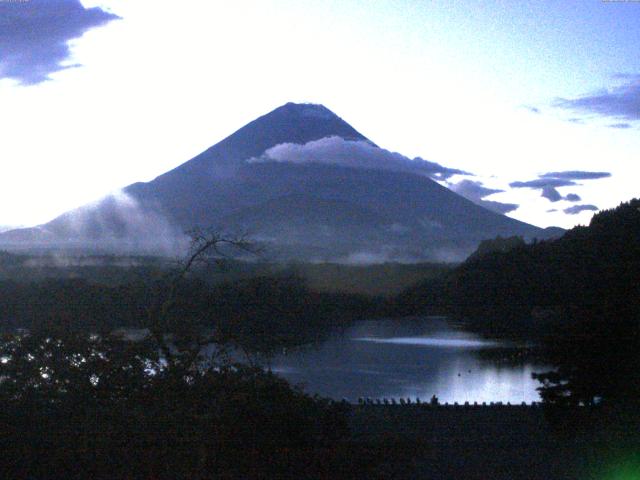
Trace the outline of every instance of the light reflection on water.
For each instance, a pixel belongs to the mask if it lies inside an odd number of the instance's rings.
[[[378,343],[386,343],[406,345],[425,346],[447,348],[494,348],[502,346],[499,342],[482,340],[440,338],[438,337],[400,337],[386,338],[363,337],[352,339],[355,341],[362,341]]]
[[[537,382],[531,378],[531,372],[545,370],[546,366],[527,363],[516,365],[499,365],[480,358],[479,352],[508,346],[503,343],[484,339],[470,333],[451,328],[442,318],[426,317],[422,319],[369,321],[359,323],[345,332],[343,336],[332,338],[315,348],[276,357],[271,363],[272,369],[293,383],[302,384],[305,391],[336,399],[355,401],[360,397],[379,398],[420,398],[427,401],[434,394],[443,402],[509,402],[514,403],[538,401]]]

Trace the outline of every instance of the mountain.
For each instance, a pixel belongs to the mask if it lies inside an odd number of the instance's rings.
[[[31,229],[22,229],[0,234],[0,243],[18,245],[92,246],[109,249],[150,250],[171,250],[184,239],[183,232],[196,227],[212,227],[228,232],[247,232],[274,257],[313,260],[351,260],[364,257],[379,260],[458,260],[470,253],[481,240],[498,236],[522,235],[526,238],[543,238],[556,234],[484,209],[433,181],[430,162],[415,160],[381,149],[324,106],[288,103],[257,119],[189,161],[147,183],[135,183],[101,201],[64,214],[48,223]]]

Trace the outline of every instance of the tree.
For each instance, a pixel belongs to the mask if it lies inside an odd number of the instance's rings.
[[[320,476],[315,469],[342,470],[346,465],[331,468],[323,457],[330,443],[346,432],[346,418],[340,406],[306,394],[271,373],[255,367],[225,362],[213,365],[200,355],[203,345],[213,342],[224,348],[232,339],[249,336],[251,322],[271,319],[251,308],[238,317],[244,332],[239,337],[232,331],[202,328],[217,320],[205,287],[193,294],[202,285],[192,277],[196,265],[205,262],[221,263],[234,251],[255,253],[255,249],[241,238],[227,238],[211,232],[194,232],[190,252],[181,264],[152,287],[153,298],[147,311],[147,326],[151,334],[135,342],[113,335],[108,329],[100,331],[77,328],[71,320],[58,326],[53,322],[41,329],[9,333],[0,337],[0,420],[7,443],[1,469],[10,478],[79,478],[125,478],[244,478],[257,475],[262,478],[315,477]],[[257,290],[270,296],[275,290],[271,281],[257,282]],[[290,289],[282,287],[279,303],[291,306]],[[288,319],[296,319],[299,312],[293,311]],[[299,306],[306,300],[297,293]],[[264,297],[257,294],[255,307]],[[310,455],[318,457],[316,462],[309,462]]]
[[[546,339],[546,349],[548,358],[554,366],[554,370],[532,375],[543,384],[539,389],[541,396],[546,403],[557,405],[586,405],[601,404],[632,405],[636,406],[640,404],[640,354],[640,325],[638,319],[625,315],[626,308],[618,308],[610,304],[604,307],[573,307],[564,312],[563,326]]]
[[[169,368],[180,368],[185,371],[192,371],[196,366],[203,347],[215,341],[215,337],[203,333],[207,318],[201,317],[207,310],[197,311],[195,317],[175,313],[181,301],[181,291],[188,276],[198,264],[214,264],[222,268],[230,255],[241,253],[257,254],[260,250],[243,236],[235,237],[227,237],[213,230],[194,229],[190,232],[191,242],[188,254],[173,271],[169,272],[161,282],[156,286],[153,300],[147,311],[147,325],[161,352]]]

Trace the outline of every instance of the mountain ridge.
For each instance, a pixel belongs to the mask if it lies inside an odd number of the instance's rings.
[[[15,230],[0,235],[0,244],[9,239],[15,243],[36,241],[77,242],[98,245],[103,241],[131,246],[152,245],[154,240],[165,240],[173,236],[178,244],[184,244],[183,231],[198,227],[233,227],[256,234],[256,238],[277,237],[279,245],[267,243],[266,247],[280,251],[285,258],[300,258],[294,248],[279,248],[291,244],[287,236],[294,236],[306,260],[331,260],[360,252],[404,256],[408,252],[419,261],[437,258],[440,251],[453,252],[462,260],[481,240],[498,236],[520,235],[528,239],[548,237],[550,232],[488,210],[460,196],[423,174],[385,169],[378,158],[367,159],[366,167],[312,161],[272,161],[263,155],[272,148],[290,145],[313,149],[325,139],[341,138],[332,148],[350,148],[345,151],[326,150],[321,155],[349,156],[360,150],[365,156],[382,152],[394,161],[401,156],[379,148],[341,118],[322,105],[288,103],[256,119],[188,161],[148,182],[138,182],[125,187],[121,194],[107,197],[97,204],[78,208],[34,229]],[[299,222],[294,233],[292,219]],[[331,204],[337,209],[331,216]],[[248,161],[261,157],[259,162]]]

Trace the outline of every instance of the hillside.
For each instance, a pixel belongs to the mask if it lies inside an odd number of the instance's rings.
[[[407,290],[397,299],[408,310],[438,307],[465,319],[476,328],[493,333],[516,332],[533,337],[546,334],[553,323],[566,320],[569,310],[613,311],[626,318],[639,318],[640,279],[640,199],[634,199],[615,208],[597,213],[592,219],[589,226],[579,226],[570,230],[561,238],[527,245],[505,239],[496,246],[494,251],[478,252],[454,270],[439,279],[425,281]],[[511,248],[499,248],[511,242]]]

